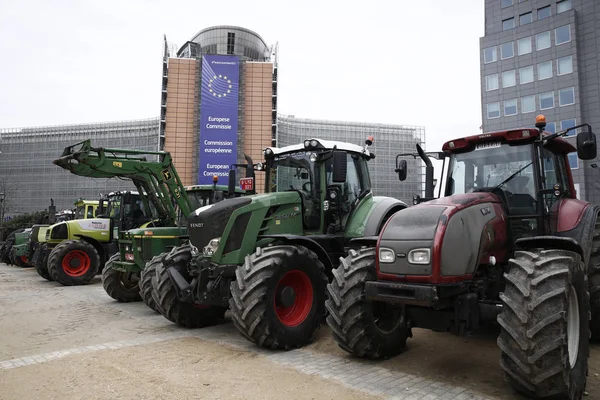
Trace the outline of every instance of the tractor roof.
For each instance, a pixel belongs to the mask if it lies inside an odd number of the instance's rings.
[[[534,142],[540,135],[539,130],[534,128],[520,128],[517,129],[493,132],[476,135],[455,139],[447,142],[442,146],[442,150],[447,153],[459,153],[472,151],[476,143],[492,142],[496,142],[500,141],[504,143],[515,145],[524,145]],[[547,147],[554,153],[568,154],[577,150],[572,144],[565,140],[560,138],[555,138],[547,143]],[[542,134],[545,136],[552,134],[544,131]]]
[[[369,151],[358,145],[346,142],[332,141],[315,138],[310,138],[312,139],[308,139],[302,143],[288,146],[280,148],[271,147],[270,149],[272,150],[274,155],[282,154],[292,152],[303,150],[328,149],[334,149],[334,147],[338,150],[362,154],[365,154],[366,156],[370,156]],[[315,139],[318,143],[318,146],[307,147],[304,143],[315,141]]]

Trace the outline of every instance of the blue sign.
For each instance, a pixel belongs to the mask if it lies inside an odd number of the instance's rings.
[[[231,165],[237,162],[238,99],[239,85],[239,58],[234,56],[204,55],[202,62],[200,125],[199,171],[198,184],[211,184],[214,175],[220,176],[219,182],[226,181]]]

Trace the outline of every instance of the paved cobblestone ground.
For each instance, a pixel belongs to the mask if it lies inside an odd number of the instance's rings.
[[[191,337],[218,343],[257,354],[279,365],[293,368],[302,373],[334,381],[352,389],[383,398],[410,400],[445,400],[522,398],[516,395],[498,397],[488,394],[472,392],[464,388],[383,367],[380,363],[329,354],[307,349],[301,349],[285,352],[274,352],[259,348],[242,338],[230,323],[204,329],[192,330],[181,329],[139,303],[120,304],[109,298],[98,283],[82,287],[64,287],[40,279],[33,269],[20,269],[0,264],[0,335],[3,339],[0,343],[0,383],[3,371],[44,363],[67,357],[77,357],[89,353],[139,346]]]

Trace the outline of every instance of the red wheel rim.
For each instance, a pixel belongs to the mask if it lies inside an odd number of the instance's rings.
[[[287,272],[279,281],[276,288],[274,299],[274,305],[277,316],[281,323],[287,326],[292,327],[300,325],[307,317],[312,307],[313,299],[313,286],[308,276],[303,271],[297,270],[293,270]],[[295,296],[292,305],[286,307],[281,303],[279,294],[285,287],[293,289]]]
[[[22,256],[20,256],[20,258],[21,262],[26,263],[24,264],[28,263],[28,257],[24,255]]]
[[[70,276],[75,277],[79,277],[87,273],[90,268],[91,262],[89,255],[85,252],[81,250],[73,250],[66,254],[62,261],[62,267],[65,273]]]

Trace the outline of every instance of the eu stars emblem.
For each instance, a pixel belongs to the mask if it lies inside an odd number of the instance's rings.
[[[209,91],[213,96],[221,98],[226,96],[231,93],[232,86],[231,81],[228,77],[220,74],[218,76],[214,75],[212,79],[210,79],[208,85]]]

